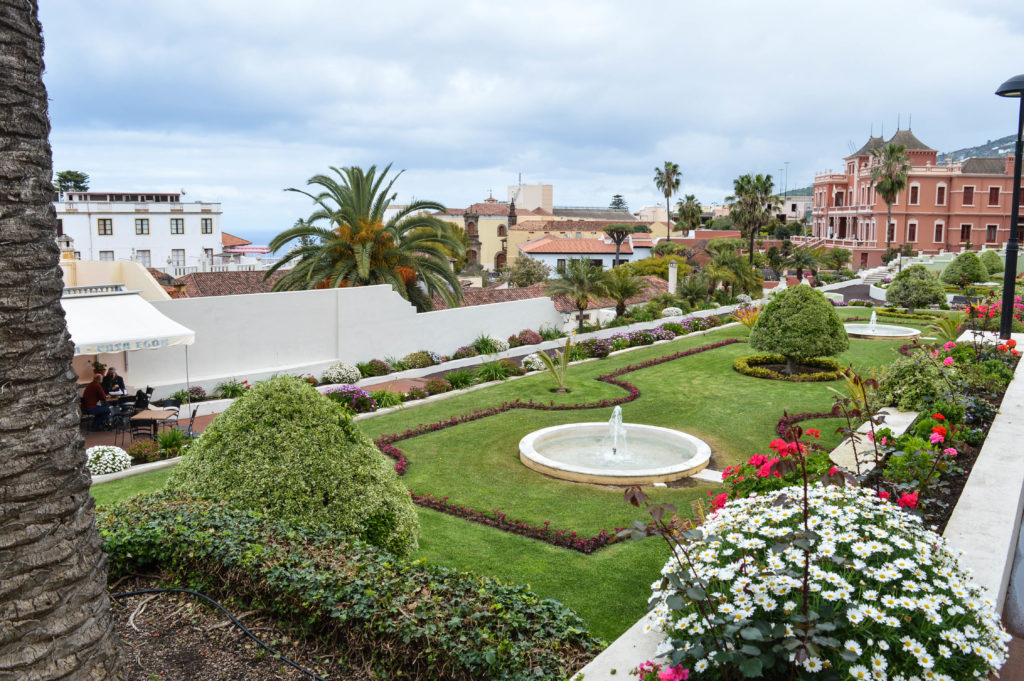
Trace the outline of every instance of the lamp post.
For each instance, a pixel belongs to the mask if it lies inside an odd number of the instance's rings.
[[[1024,73],[1008,79],[997,89],[996,94],[1003,97],[1014,97],[1020,99],[1020,107],[1014,161],[1011,219],[1010,220],[1010,234],[1006,246],[1006,256],[999,337],[1002,341],[1010,339],[1012,326],[1014,298],[1018,256],[1018,237],[1020,210],[1021,176],[1021,157],[1024,152],[1024,97]]]

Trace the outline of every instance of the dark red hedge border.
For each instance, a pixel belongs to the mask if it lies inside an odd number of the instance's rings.
[[[785,415],[778,420],[776,428],[776,432],[780,438],[785,438],[788,430],[792,425],[803,421],[821,418],[834,418],[836,415],[831,411],[826,412],[804,412],[787,415]]]
[[[458,415],[429,424],[420,424],[403,432],[382,435],[373,442],[383,454],[396,460],[395,471],[404,476],[409,464],[407,457],[393,443],[453,427],[517,409],[530,409],[546,411],[557,411],[605,408],[635,401],[640,395],[639,389],[630,383],[616,378],[625,374],[740,342],[740,339],[728,339],[720,342],[675,353],[636,364],[629,365],[600,376],[596,379],[623,388],[628,394],[621,397],[590,402],[566,404],[545,403],[518,399],[504,402],[497,406]],[[409,490],[414,502],[418,505],[505,531],[537,539],[587,554],[618,540],[616,534],[603,530],[593,537],[582,537],[573,531],[552,529],[548,523],[536,526],[517,519],[510,519],[506,513],[496,510],[486,512],[448,502],[448,497],[435,497],[429,494],[421,495]]]

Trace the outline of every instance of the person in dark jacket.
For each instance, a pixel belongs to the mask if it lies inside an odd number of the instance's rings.
[[[103,374],[96,373],[92,382],[86,386],[83,393],[82,400],[82,408],[83,414],[90,414],[94,416],[92,427],[95,429],[99,429],[110,423],[111,410],[99,402],[106,401],[108,398],[102,386],[103,378]]]
[[[106,374],[103,379],[102,383],[102,387],[105,393],[109,394],[119,392],[122,394],[126,393],[124,378],[118,375],[114,367],[109,367]]]

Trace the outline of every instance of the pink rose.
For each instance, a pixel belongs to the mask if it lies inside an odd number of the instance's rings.
[[[943,347],[947,352],[956,347],[956,343],[952,341],[951,341],[944,343]]]
[[[687,681],[689,674],[689,670],[683,668],[681,664],[676,666],[677,667],[667,668],[658,673],[658,678],[662,681]]]
[[[933,432],[929,437],[932,444],[939,444],[944,442],[944,437],[941,433]]]
[[[947,456],[952,457],[956,457],[958,453],[956,449],[952,447],[943,450],[943,453]]]
[[[954,364],[955,360],[951,357],[947,357],[943,360],[943,364],[947,367],[951,366]]]

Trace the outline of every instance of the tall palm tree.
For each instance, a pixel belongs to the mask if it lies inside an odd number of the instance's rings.
[[[753,266],[754,254],[754,241],[761,228],[772,220],[772,207],[780,203],[779,198],[773,194],[774,184],[771,174],[745,174],[734,180],[734,194],[725,200],[731,203],[730,216],[749,242],[749,262]]]
[[[882,198],[887,206],[887,219],[885,228],[887,252],[891,247],[890,229],[892,206],[901,191],[906,188],[909,173],[911,168],[905,147],[890,142],[883,147],[870,150],[873,162],[871,170],[871,185]]]
[[[598,266],[592,264],[588,259],[580,258],[573,258],[568,261],[564,267],[559,268],[557,278],[547,281],[546,290],[549,296],[566,295],[571,299],[579,315],[578,330],[582,333],[584,324],[584,312],[588,308],[591,297],[605,296],[608,292],[607,285],[608,273]]]
[[[682,201],[677,202],[677,222],[676,227],[678,231],[697,229],[701,225],[702,213],[702,207],[693,194],[687,194]]]
[[[733,280],[733,275],[730,269],[724,266],[710,262],[701,269],[700,275],[706,287],[707,293],[707,302],[710,302],[716,289],[721,285],[730,285]]]
[[[605,285],[607,296],[616,302],[616,317],[620,317],[625,313],[627,300],[643,292],[646,288],[646,283],[641,277],[634,275],[627,267],[616,267],[610,272]]]
[[[666,204],[667,240],[671,242],[671,220],[670,201],[671,197],[680,187],[682,176],[678,164],[670,161],[665,161],[662,168],[655,168],[655,172],[654,181],[658,189],[664,193]]]
[[[330,168],[339,178],[318,174],[306,182],[321,188],[318,194],[294,188],[288,189],[312,198],[317,207],[307,220],[277,235],[268,246],[274,252],[295,240],[299,243],[266,273],[265,278],[288,265],[292,269],[275,282],[273,291],[389,284],[420,311],[431,309],[431,296],[436,293],[451,307],[461,302],[461,287],[449,261],[450,256],[457,258],[466,251],[463,242],[447,223],[429,215],[428,211],[445,210],[440,203],[423,200],[414,201],[385,221],[385,213],[396,196],[392,189],[402,171],[388,181],[389,163],[378,176],[375,165],[365,171],[360,167]]]
[[[804,246],[794,248],[788,259],[787,263],[789,267],[797,270],[797,275],[798,281],[802,280],[805,271],[815,271],[820,264],[821,260],[821,254],[819,250]]]
[[[729,272],[730,276],[727,282],[735,295],[737,287],[743,293],[750,294],[761,290],[763,282],[762,277],[739,254],[736,250],[717,253],[712,261],[713,265]]]
[[[78,400],[71,363],[73,351],[60,302],[63,286],[56,236],[47,96],[43,81],[43,43],[35,0],[0,0],[0,90],[3,94],[3,125],[0,129],[0,377],[0,538],[0,677],[12,679],[124,679],[124,670],[109,608],[106,559],[94,520],[94,505],[78,421]]]

